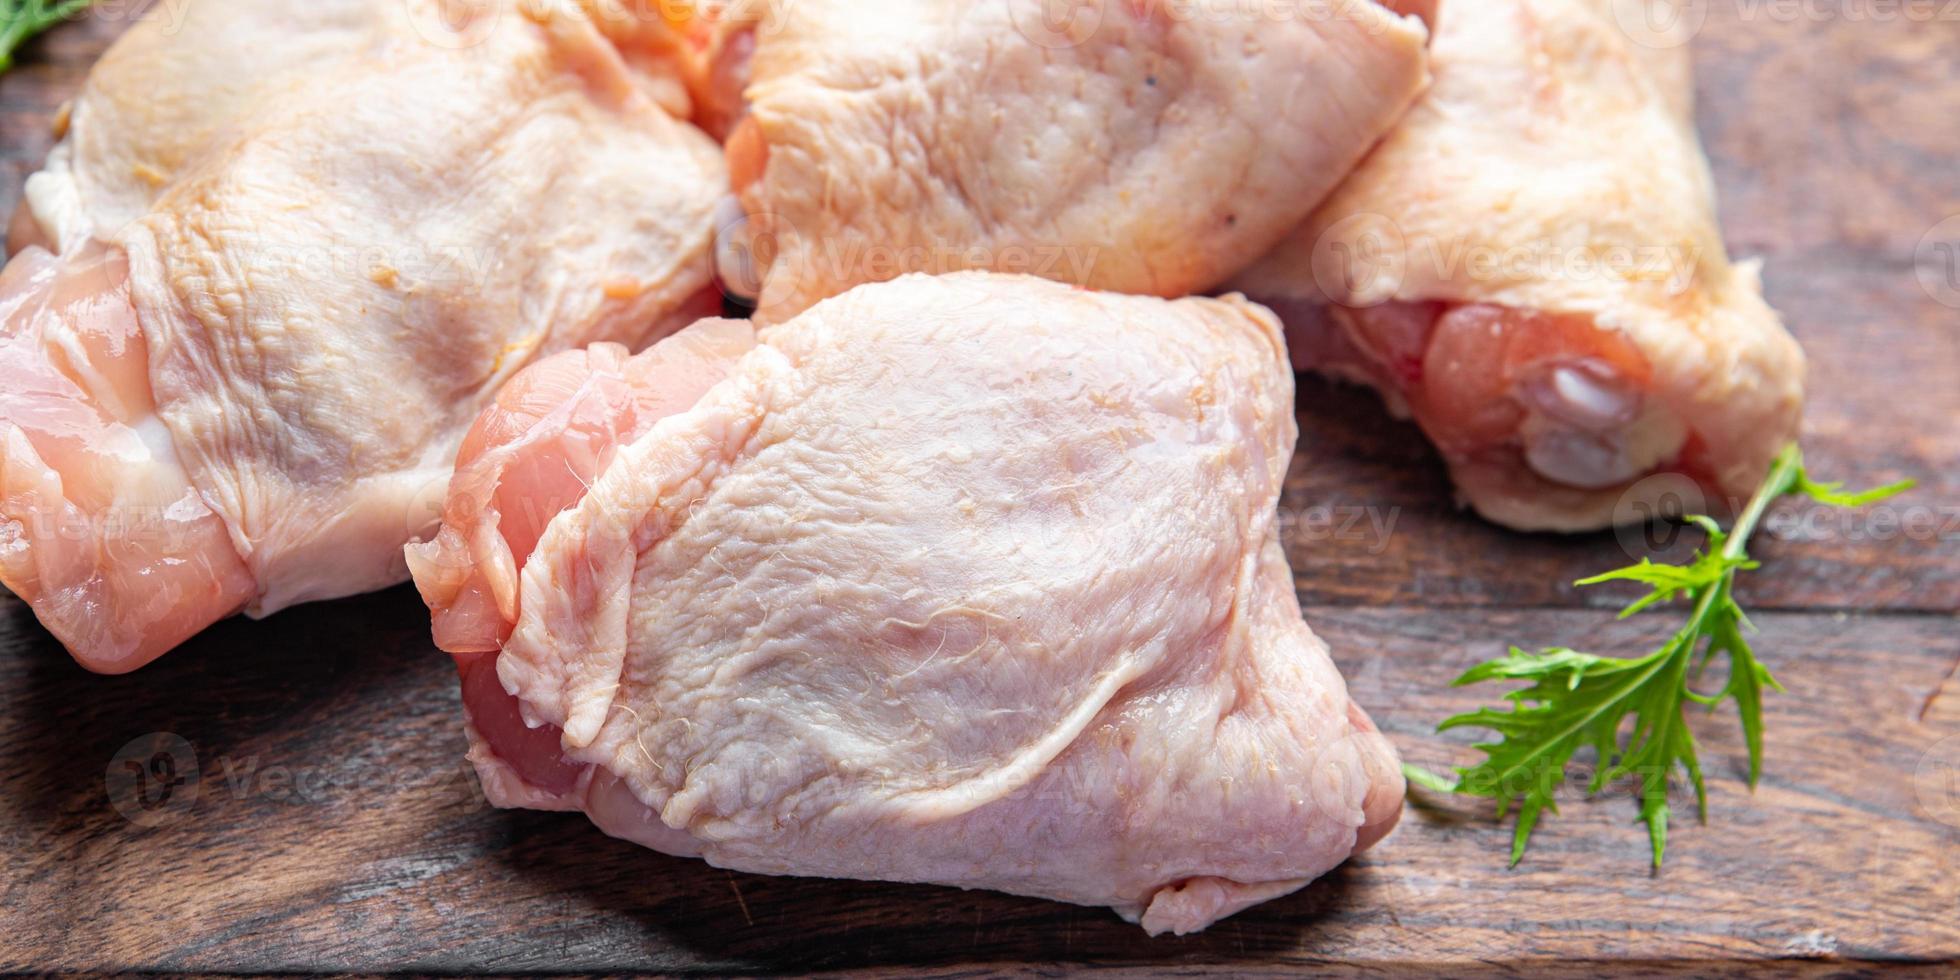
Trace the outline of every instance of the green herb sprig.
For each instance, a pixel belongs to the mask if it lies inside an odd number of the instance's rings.
[[[1641,817],[1648,827],[1655,868],[1663,862],[1669,818],[1668,781],[1678,766],[1693,784],[1700,818],[1707,819],[1706,790],[1684,709],[1690,701],[1713,709],[1728,699],[1736,703],[1749,755],[1749,786],[1755,787],[1762,768],[1762,704],[1765,690],[1782,690],[1744,636],[1754,628],[1732,595],[1736,573],[1757,568],[1744,549],[1772,502],[1787,495],[1801,495],[1828,506],[1855,507],[1895,495],[1913,486],[1910,480],[1859,493],[1844,493],[1840,484],[1815,482],[1805,473],[1798,447],[1786,447],[1729,532],[1705,515],[1685,518],[1708,535],[1703,549],[1684,565],[1657,564],[1645,558],[1635,565],[1578,581],[1580,587],[1627,580],[1649,586],[1649,592],[1624,608],[1621,618],[1679,599],[1692,606],[1688,621],[1657,650],[1634,660],[1603,657],[1562,647],[1529,653],[1513,646],[1509,655],[1476,666],[1454,681],[1455,687],[1489,681],[1521,681],[1529,685],[1505,695],[1509,708],[1484,708],[1445,719],[1438,731],[1475,726],[1497,732],[1499,740],[1474,746],[1487,757],[1475,766],[1458,769],[1455,782],[1414,766],[1404,767],[1411,782],[1429,789],[1496,799],[1500,820],[1515,806],[1518,814],[1509,863],[1517,865],[1543,812],[1557,812],[1555,797],[1574,753],[1586,746],[1595,749],[1599,761],[1586,792],[1591,796],[1621,778],[1636,777],[1641,785]],[[1717,653],[1728,658],[1728,682],[1714,694],[1701,694],[1690,683]]]
[[[0,73],[12,68],[14,52],[26,41],[87,8],[93,0],[0,0]]]

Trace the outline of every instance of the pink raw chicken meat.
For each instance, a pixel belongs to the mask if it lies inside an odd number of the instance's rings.
[[[664,112],[648,93],[658,91],[579,10],[480,5],[459,21],[427,1],[309,6],[349,46],[328,54],[295,40],[290,63],[260,80],[270,92],[243,91],[230,69],[277,59],[219,44],[278,44],[273,3],[240,4],[240,34],[138,27],[106,57],[16,229],[61,251],[30,245],[0,273],[0,577],[87,668],[111,673],[137,668],[219,618],[385,587],[406,578],[401,546],[433,528],[461,438],[503,382],[538,356],[603,340],[642,343],[695,318],[711,292],[711,210],[727,179],[714,141]],[[170,65],[212,71],[202,80],[163,70]],[[206,117],[181,101],[211,95]],[[162,131],[142,129],[144,104]]]
[[[746,322],[706,320],[632,358],[610,345],[556,356],[519,375],[471,431],[436,540],[409,547],[411,571],[462,674],[473,760],[495,804],[584,811],[604,831],[659,850],[751,872],[932,882],[1109,906],[1153,933],[1195,931],[1242,908],[1297,889],[1387,833],[1398,816],[1404,787],[1394,751],[1350,698],[1322,643],[1303,622],[1276,529],[1276,503],[1293,448],[1292,381],[1273,317],[1236,297],[1171,301],[1086,291],[1031,277],[965,273],[860,286],[754,338]]]
[[[1668,495],[1704,493],[1713,506],[1746,497],[1799,426],[1804,384],[1803,354],[1763,298],[1754,263],[1730,264],[1716,224],[1712,182],[1695,135],[1685,19],[1664,0],[1490,0],[1444,6],[1435,33],[1432,88],[1336,192],[1279,248],[1234,283],[1285,317],[1295,364],[1375,386],[1398,414],[1411,415],[1441,451],[1465,500],[1488,519],[1519,528],[1575,531],[1649,519]]]

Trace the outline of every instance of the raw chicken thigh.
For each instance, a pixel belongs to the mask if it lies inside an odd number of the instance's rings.
[[[411,23],[385,15],[404,8],[390,0],[322,0],[308,5],[290,0],[228,0],[224,3],[158,4],[126,32],[92,68],[84,89],[57,121],[58,143],[40,172],[28,177],[9,246],[15,253],[32,244],[73,247],[91,234],[109,235],[138,218],[240,118],[259,105],[281,97],[323,69],[387,42],[392,32],[409,30]]]
[[[162,3],[154,5],[91,69],[85,88],[57,121],[60,140],[41,171],[29,177],[10,235],[10,252],[35,244],[58,251],[91,234],[107,236],[143,215],[173,182],[238,135],[235,125],[270,103],[300,97],[324,75],[351,61],[381,59],[391,47],[470,44],[516,13],[506,7],[471,15],[460,2],[382,0],[228,0],[222,3]],[[647,92],[679,119],[691,113],[686,80],[695,69],[686,35],[699,24],[628,18],[614,5],[592,0],[597,24],[641,70],[635,76]]]
[[[1323,645],[1303,622],[1276,531],[1276,503],[1293,448],[1292,383],[1274,318],[1237,297],[1175,301],[1091,292],[1028,276],[963,273],[862,285],[754,338],[746,322],[706,320],[633,358],[608,345],[559,355],[520,374],[471,431],[437,539],[409,549],[415,579],[462,674],[474,761],[495,804],[585,811],[604,831],[665,852],[752,872],[932,882],[1109,906],[1153,933],[1194,931],[1247,906],[1297,889],[1387,833],[1399,814],[1403,785],[1394,751],[1350,698]]]
[[[1242,276],[1236,285],[1282,314],[1296,365],[1373,384],[1399,413],[1412,415],[1442,452],[1466,501],[1493,521],[1523,529],[1583,530],[1654,514],[1652,496],[1681,488],[1643,477],[1666,471],[1692,477],[1715,503],[1747,496],[1799,424],[1804,374],[1803,354],[1762,297],[1755,264],[1731,265],[1716,228],[1711,179],[1693,129],[1686,38],[1626,33],[1684,19],[1613,9],[1608,0],[1492,0],[1444,8],[1433,45],[1434,86],[1358,171],[1280,249]]]
[[[1028,273],[1103,289],[1174,297],[1211,288],[1267,251],[1323,197],[1411,102],[1426,81],[1423,26],[1369,0],[1282,10],[1106,0],[1070,7],[1062,19],[1046,0],[779,0],[746,4],[721,24],[700,104],[711,128],[730,128],[727,153],[740,208],[727,216],[720,258],[726,288],[758,297],[756,320],[775,323],[843,289],[907,272],[976,269]]]
[[[53,186],[67,186],[73,208],[35,209],[34,225],[62,243],[61,255],[30,246],[0,272],[0,577],[86,667],[109,672],[135,669],[220,617],[380,588],[406,578],[401,545],[433,528],[461,437],[504,380],[541,355],[602,340],[640,343],[693,318],[711,292],[712,207],[727,177],[713,140],[666,115],[600,30],[578,10],[474,7],[495,29],[413,2],[372,6],[342,21],[351,50],[321,57],[316,71],[272,76],[273,93],[237,93],[196,140],[131,131],[119,149],[99,121],[140,126],[139,107],[98,84],[80,101]],[[163,61],[230,69],[253,59],[245,52],[178,57],[170,42],[211,46],[203,31],[160,36],[143,27],[127,42]],[[124,160],[173,161],[154,190],[115,180],[114,169]],[[186,124],[180,105],[160,99],[158,126]],[[132,70],[121,45],[104,61],[118,78]],[[183,92],[200,86],[163,72]]]

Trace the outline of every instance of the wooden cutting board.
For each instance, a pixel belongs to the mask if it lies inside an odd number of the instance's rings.
[[[1809,351],[1813,373],[1805,442],[1816,471],[1867,484],[1914,476],[1921,488],[1889,507],[1857,515],[1786,507],[1756,550],[1767,564],[1742,589],[1761,629],[1760,651],[1790,690],[1768,702],[1767,777],[1752,795],[1731,710],[1696,721],[1709,778],[1710,824],[1679,808],[1665,869],[1653,874],[1629,794],[1566,802],[1515,870],[1503,866],[1509,830],[1479,804],[1417,795],[1399,830],[1381,846],[1296,895],[1257,907],[1194,937],[1150,939],[1105,911],[947,888],[756,877],[656,855],[603,837],[580,817],[489,809],[466,773],[453,671],[429,646],[422,609],[408,589],[221,625],[137,676],[98,679],[75,668],[17,600],[0,601],[0,971],[871,972],[952,977],[1077,967],[1148,973],[1447,973],[1846,974],[1891,967],[1949,975],[1960,966],[1960,412],[1960,276],[1949,265],[1960,237],[1960,6],[1834,1],[1797,7],[1772,0],[1698,0],[1701,118],[1734,251],[1766,259],[1767,291]],[[1472,760],[1469,734],[1432,735],[1433,722],[1488,695],[1445,686],[1457,672],[1514,642],[1633,654],[1658,641],[1674,618],[1612,622],[1614,595],[1577,592],[1571,579],[1626,562],[1640,541],[1512,535],[1456,512],[1434,455],[1364,393],[1306,381],[1300,392],[1301,447],[1284,501],[1300,595],[1361,700],[1413,761],[1436,767]],[[0,82],[0,207],[45,153],[51,117],[119,27],[117,6],[37,42]],[[129,805],[136,773],[161,751],[176,767],[143,769],[152,801],[171,782],[169,802],[154,812]]]

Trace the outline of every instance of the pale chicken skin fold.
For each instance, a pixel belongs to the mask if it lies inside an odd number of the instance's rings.
[[[719,22],[700,106],[710,130],[723,127],[738,204],[725,212],[719,259],[726,289],[756,298],[757,322],[779,322],[827,295],[904,273],[977,269],[1025,273],[1106,290],[1173,297],[1209,290],[1259,257],[1303,218],[1414,99],[1427,81],[1422,23],[1367,0],[1292,8],[1208,7],[1115,0],[1079,5],[1064,19],[1044,0],[909,0],[871,5],[853,0],[785,0],[739,4]]]
[[[333,65],[368,54],[413,31],[406,5],[389,0],[228,0],[224,3],[157,4],[135,23],[94,64],[81,91],[57,120],[58,142],[39,171],[27,178],[8,244],[13,253],[35,244],[59,252],[92,236],[107,237],[143,215],[172,184],[230,136],[235,125],[268,101],[279,99]]]
[[[1363,164],[1282,246],[1234,283],[1282,315],[1297,365],[1377,387],[1396,412],[1413,417],[1446,459],[1463,500],[1489,519],[1515,528],[1579,531],[1651,517],[1682,484],[1655,474],[1691,477],[1712,509],[1750,494],[1775,454],[1798,433],[1805,373],[1803,353],[1763,298],[1755,263],[1731,264],[1716,224],[1712,180],[1693,128],[1691,76],[1685,36],[1628,32],[1682,21],[1657,10],[1646,22],[1602,0],[1495,0],[1443,7],[1432,50],[1433,86]]]
[[[496,4],[387,0],[227,0],[221,3],[155,3],[92,67],[81,92],[56,118],[58,143],[39,172],[29,177],[10,229],[10,253],[36,243],[56,252],[89,236],[108,237],[143,215],[172,184],[242,134],[240,126],[271,103],[297,97],[348,62],[387,59],[392,48],[472,45],[520,14],[514,0],[497,0]],[[689,79],[698,73],[702,40],[690,39],[706,25],[681,19],[673,4],[645,8],[592,0],[580,4],[623,56],[631,81],[676,118],[690,117]]]
[[[538,356],[599,341],[643,344],[719,305],[712,287],[712,208],[727,178],[714,141],[662,111],[601,32],[575,10],[522,15],[514,8],[472,44],[470,25],[397,3],[415,22],[272,97],[243,105],[151,200],[91,191],[60,256],[34,245],[13,259],[0,281],[0,577],[87,668],[111,673],[137,668],[219,618],[382,588],[406,579],[401,546],[434,528],[456,453],[468,428],[502,383]],[[433,23],[464,34],[430,38]]]
[[[1350,697],[1323,644],[1304,623],[1277,535],[1277,500],[1295,441],[1292,380],[1274,318],[1237,297],[1175,301],[1092,292],[1028,276],[964,273],[859,286],[753,338],[745,322],[705,321],[630,359],[608,347],[561,355],[521,374],[475,427],[435,541],[409,547],[411,569],[462,675],[473,760],[495,804],[584,811],[606,833],[749,872],[941,883],[1109,907],[1153,933],[1185,933],[1302,886],[1385,835],[1398,817],[1404,788],[1394,750]]]

